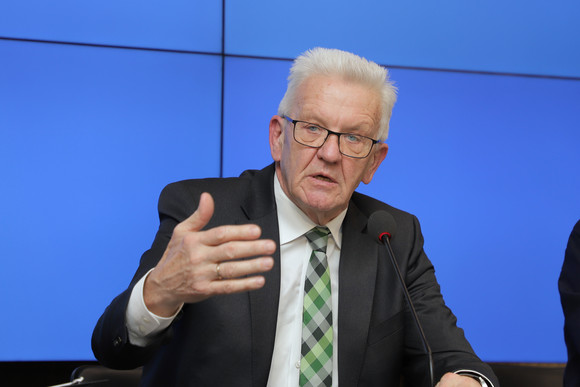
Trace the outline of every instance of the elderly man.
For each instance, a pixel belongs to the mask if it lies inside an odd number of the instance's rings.
[[[143,384],[155,386],[397,386],[402,378],[410,386],[427,385],[429,372],[422,344],[392,265],[384,258],[384,249],[367,230],[368,217],[377,210],[388,211],[396,221],[399,231],[391,244],[433,353],[434,374],[439,386],[499,386],[490,368],[478,359],[455,323],[456,319],[444,303],[430,263],[423,250],[423,240],[416,217],[354,191],[361,182],[368,184],[387,153],[388,122],[397,96],[384,68],[348,52],[317,48],[299,56],[292,67],[287,91],[269,127],[269,141],[274,164],[259,171],[246,171],[238,178],[192,180],[171,184],[162,192],[159,203],[160,227],[150,250],[145,252],[130,287],[113,301],[98,322],[93,335],[93,350],[100,363],[115,368],[129,368],[144,365]]]

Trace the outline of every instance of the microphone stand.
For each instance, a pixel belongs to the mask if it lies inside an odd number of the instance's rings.
[[[386,232],[380,235],[380,240],[383,242],[387,249],[389,257],[394,267],[404,292],[405,297],[410,308],[416,325],[421,337],[425,352],[427,353],[429,367],[430,387],[434,387],[434,376],[432,352],[427,340],[425,334],[421,325],[408,291],[407,286],[406,286],[399,267],[395,259],[390,242],[390,234]]]

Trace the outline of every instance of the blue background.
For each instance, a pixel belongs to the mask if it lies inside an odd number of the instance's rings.
[[[435,264],[444,295],[478,354],[486,361],[564,362],[563,319],[556,286],[567,238],[580,213],[580,11],[576,1],[472,1],[302,1],[199,2],[183,1],[9,1],[0,2],[0,254],[3,269],[0,278],[0,360],[89,360],[91,330],[105,307],[129,283],[142,252],[149,247],[157,228],[156,200],[164,184],[184,178],[237,175],[246,168],[260,168],[271,162],[267,136],[268,122],[284,92],[291,59],[310,47],[323,46],[350,50],[389,67],[400,94],[391,123],[388,155],[371,184],[359,190],[417,215],[422,223],[427,253]]]

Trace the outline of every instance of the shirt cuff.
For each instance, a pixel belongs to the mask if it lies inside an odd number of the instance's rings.
[[[158,316],[148,310],[145,304],[143,294],[144,282],[153,269],[151,269],[137,282],[132,291],[126,311],[126,323],[128,334],[129,342],[134,345],[144,347],[151,343],[156,335],[166,329],[173,321],[178,314],[181,308],[171,317],[164,317]]]
[[[479,372],[472,370],[467,370],[463,369],[465,370],[460,370],[453,372],[456,374],[463,376],[467,376],[472,378],[478,381],[482,387],[494,387],[493,383],[484,375]]]

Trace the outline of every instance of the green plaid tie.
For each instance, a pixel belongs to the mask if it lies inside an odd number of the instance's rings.
[[[313,250],[306,273],[303,318],[302,345],[302,357],[300,365],[300,386],[316,387],[323,386],[331,387],[332,383],[333,330],[332,325],[331,292],[330,275],[327,262],[326,249],[329,231],[327,227],[316,227],[305,234]]]

